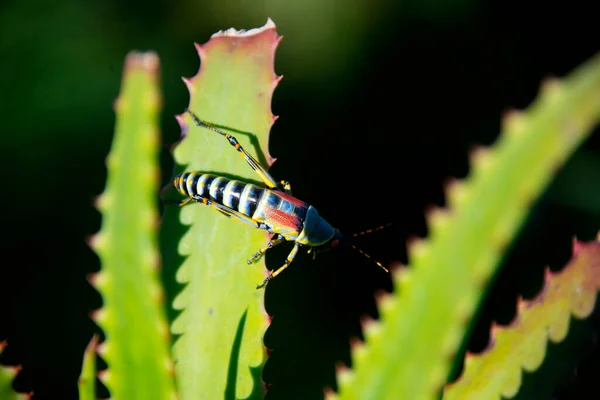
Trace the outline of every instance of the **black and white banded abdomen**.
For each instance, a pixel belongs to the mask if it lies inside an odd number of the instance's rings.
[[[249,217],[253,216],[260,201],[265,191],[265,189],[252,184],[230,179],[220,176],[195,172],[187,172],[178,175],[174,180],[175,186],[179,192],[188,197],[198,196],[206,198],[231,208]]]

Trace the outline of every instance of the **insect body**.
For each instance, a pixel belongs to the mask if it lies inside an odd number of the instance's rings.
[[[177,175],[174,179],[174,187],[187,198],[181,202],[180,207],[193,201],[205,204],[228,217],[273,234],[272,238],[267,245],[258,251],[248,261],[249,265],[269,249],[286,241],[290,241],[295,243],[283,266],[268,276],[257,288],[261,288],[287,268],[294,259],[301,246],[307,246],[314,255],[338,245],[344,236],[319,215],[314,207],[292,196],[289,183],[285,181],[277,182],[270,175],[250,154],[246,152],[234,137],[195,116],[191,111],[187,110],[197,125],[218,133],[225,137],[246,160],[252,169],[256,171],[267,187],[260,187],[256,185],[202,172],[185,172]],[[387,271],[380,263],[375,261],[377,265]],[[366,256],[364,252],[352,246]]]

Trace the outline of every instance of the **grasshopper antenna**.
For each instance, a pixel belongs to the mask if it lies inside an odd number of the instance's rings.
[[[365,230],[360,232],[349,235],[352,238],[372,233],[386,228],[392,225],[391,223],[387,223],[378,227],[370,229]],[[374,259],[368,254],[353,244],[350,244],[351,247],[362,255],[366,258],[374,262],[374,263],[385,271],[389,273],[389,270],[383,266],[380,262]]]
[[[388,223],[378,227],[366,230],[350,235],[352,237],[356,237],[372,233],[386,228],[392,225],[392,223]]]
[[[380,262],[374,259],[368,254],[354,245],[353,244],[350,246],[361,254],[366,258],[372,261],[378,266],[384,270],[384,271],[389,273],[389,270],[383,266]]]

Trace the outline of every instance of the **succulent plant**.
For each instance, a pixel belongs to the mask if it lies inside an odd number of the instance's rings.
[[[364,341],[353,345],[351,368],[339,368],[337,393],[327,389],[327,398],[354,399],[490,399],[509,398],[518,393],[522,371],[534,371],[542,363],[548,341],[561,341],[568,334],[570,317],[585,318],[591,313],[600,285],[600,237],[587,243],[574,239],[572,258],[561,272],[547,272],[543,289],[534,300],[519,300],[517,318],[507,327],[492,326],[489,346],[480,354],[467,354],[463,373],[453,384],[447,382],[489,283],[499,268],[500,259],[514,239],[534,201],[546,187],[554,175],[600,119],[600,56],[596,56],[565,78],[544,81],[538,100],[527,109],[506,114],[500,138],[493,146],[472,152],[470,176],[447,185],[447,206],[428,212],[429,237],[410,243],[408,265],[392,268],[394,292],[378,297],[379,319],[364,322]],[[261,398],[267,391],[259,375],[268,355],[262,340],[270,320],[264,308],[264,292],[254,288],[265,277],[264,261],[249,267],[243,261],[268,242],[268,236],[220,215],[207,207],[167,205],[160,219],[156,194],[160,192],[158,159],[161,94],[158,80],[160,64],[157,54],[130,52],[125,61],[121,92],[115,104],[116,130],[112,148],[107,160],[108,176],[105,192],[95,202],[102,215],[102,229],[89,242],[101,259],[102,271],[90,278],[105,302],[92,316],[107,337],[101,341],[94,337],[85,353],[79,386],[81,399],[95,398],[96,373],[115,399],[172,399]],[[271,112],[271,98],[280,78],[274,71],[275,51],[280,40],[270,19],[265,26],[247,31],[229,30],[217,33],[205,44],[195,46],[201,62],[197,76],[183,79],[190,92],[189,109],[207,121],[234,132],[241,144],[267,167],[274,161],[268,153],[269,130],[277,119]],[[200,170],[255,182],[254,172],[220,135],[192,124],[191,117],[183,112],[176,117],[181,127],[181,140],[172,148],[176,172]],[[174,272],[180,289],[171,307],[179,311],[169,329],[165,291],[160,274],[160,266]],[[0,398],[26,398],[9,388],[14,371],[0,369]],[[95,354],[105,360],[109,368],[96,372]]]

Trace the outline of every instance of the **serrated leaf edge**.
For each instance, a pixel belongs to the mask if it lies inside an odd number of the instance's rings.
[[[490,328],[490,338],[487,347],[479,353],[467,352],[465,356],[465,365],[461,376],[454,382],[447,385],[444,390],[444,397],[452,395],[452,391],[457,390],[468,376],[471,382],[477,380],[477,365],[493,354],[498,349],[495,345],[499,339],[520,328],[524,315],[544,309],[548,303],[544,300],[567,285],[560,286],[564,280],[568,280],[570,274],[575,274],[578,267],[576,260],[582,251],[595,245],[596,253],[600,254],[600,232],[596,242],[584,243],[574,239],[572,247],[572,257],[563,269],[557,272],[552,272],[549,268],[545,268],[544,279],[542,287],[538,294],[532,300],[525,300],[521,297],[518,298],[516,315],[509,325],[503,326],[493,322]],[[569,303],[569,308],[559,311],[565,314],[566,320],[560,320],[552,319],[537,326],[544,332],[537,332],[543,337],[537,357],[529,366],[524,363],[528,360],[521,360],[516,371],[505,371],[513,375],[517,374],[522,375],[523,371],[534,371],[541,365],[545,357],[548,341],[558,343],[564,339],[568,333],[569,325],[569,319],[573,317],[584,320],[593,310],[598,290],[600,290],[600,279],[596,279],[595,285],[586,296],[577,296],[584,302]],[[517,394],[522,379],[518,378],[518,386],[499,388],[498,396],[510,398]],[[600,273],[600,261],[595,265],[585,264],[578,269],[592,270],[597,269]],[[585,292],[582,287],[570,288],[578,291],[578,295]],[[580,272],[582,276],[593,277],[597,275]],[[559,327],[559,323],[564,325]],[[528,332],[532,336],[533,332]]]

